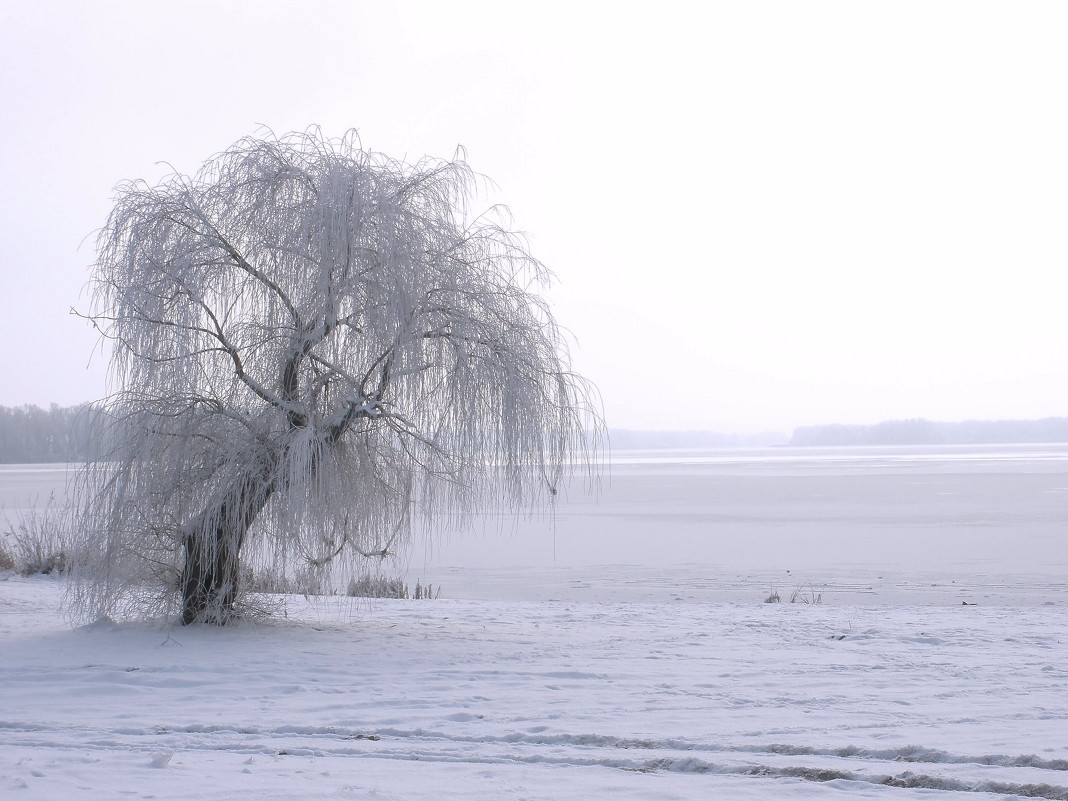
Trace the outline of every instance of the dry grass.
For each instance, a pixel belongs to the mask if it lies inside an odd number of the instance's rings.
[[[13,522],[7,523],[7,528],[0,532],[0,570],[12,570],[24,575],[67,573],[70,568],[70,538],[65,509],[52,494],[43,508],[35,506],[27,511],[18,513]]]
[[[440,586],[435,594],[432,585],[423,586],[417,581],[413,592],[409,592],[409,587],[399,578],[390,578],[379,575],[365,574],[358,578],[352,578],[349,583],[346,594],[353,597],[390,598],[399,599],[414,599],[418,600],[433,599],[440,596]]]
[[[789,602],[816,605],[822,604],[822,592],[817,591],[813,585],[795,587],[790,595]],[[764,603],[778,603],[782,602],[782,597],[774,587],[770,594],[764,599]]]
[[[0,572],[10,572],[16,570],[16,564],[13,553],[8,547],[5,539],[0,541]]]

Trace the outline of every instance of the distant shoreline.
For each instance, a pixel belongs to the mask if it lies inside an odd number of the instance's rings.
[[[613,450],[653,450],[870,446],[901,445],[970,445],[1068,443],[1068,417],[1049,417],[1036,420],[976,420],[957,422],[932,421],[924,419],[889,420],[869,425],[827,424],[798,427],[791,433],[772,431],[747,434],[727,434],[704,430],[651,431],[647,430],[609,429],[607,442]],[[47,410],[34,406],[0,407],[0,464],[55,464],[83,462],[92,447],[90,429],[95,410],[89,405],[65,408],[54,405]]]
[[[1068,442],[1068,417],[1051,417],[1037,420],[1002,420],[945,422],[922,419],[891,420],[869,425],[830,424],[798,427],[790,435],[780,432],[766,432],[748,435],[731,435],[708,431],[638,431],[612,428],[608,433],[612,448],[621,450],[707,448],[862,446],[897,445],[956,445],[1031,444]]]

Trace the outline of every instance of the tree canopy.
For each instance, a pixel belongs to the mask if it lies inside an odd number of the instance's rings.
[[[486,505],[549,503],[574,464],[590,465],[588,429],[599,427],[588,384],[572,372],[560,329],[539,293],[551,278],[498,208],[476,216],[470,209],[479,179],[463,160],[405,162],[363,149],[355,132],[330,140],[315,131],[244,139],[210,159],[194,177],[174,175],[155,187],[137,181],[120,186],[113,211],[99,237],[90,318],[112,345],[111,394],[105,404],[110,452],[86,467],[78,604],[87,615],[180,612],[183,622],[227,622],[240,598],[241,557],[324,570],[336,560],[382,556],[402,546],[413,526],[455,526]]]

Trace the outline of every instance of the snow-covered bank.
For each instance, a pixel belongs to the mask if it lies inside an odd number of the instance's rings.
[[[461,799],[535,798],[948,798],[993,799],[1013,795],[1068,799],[1068,622],[1059,607],[574,602],[410,601],[288,598],[284,612],[267,621],[220,629],[101,624],[73,631],[55,612],[62,584],[49,579],[9,578],[0,589],[0,797],[32,799],[197,798],[201,799],[410,798],[417,795]]]

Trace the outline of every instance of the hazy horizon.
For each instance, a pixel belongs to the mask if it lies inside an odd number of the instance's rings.
[[[644,439],[676,442],[673,446],[656,445],[651,447],[732,447],[736,445],[785,444],[786,441],[838,430],[856,432],[886,430],[897,427],[921,424],[950,437],[943,444],[953,444],[954,431],[965,430],[988,438],[977,440],[972,444],[1000,442],[1021,444],[1045,442],[1054,443],[1068,440],[1068,415],[1054,415],[1041,418],[1023,419],[1008,418],[996,419],[934,420],[923,418],[894,418],[856,423],[843,423],[836,421],[825,421],[803,424],[790,429],[726,430],[687,428],[650,428],[640,429],[610,426],[606,430],[609,439],[615,441],[621,437],[626,442],[638,442]],[[0,404],[0,411],[32,407],[46,414],[54,404]],[[1034,438],[1034,431],[1055,431],[1057,437],[1049,439]],[[75,409],[93,402],[88,401],[59,409]],[[693,439],[697,445],[681,445],[686,437]],[[1005,439],[989,438],[999,432],[1005,432]],[[648,447],[644,445],[624,444],[622,448]],[[828,444],[841,445],[846,443],[836,442]],[[957,433],[958,437],[968,435]]]
[[[784,2],[660,4],[653,14],[597,4],[501,5],[486,2],[379,4],[313,1],[296,13],[290,3],[192,0],[159,6],[117,0],[93,3],[11,1],[0,8],[0,99],[11,122],[0,133],[6,180],[0,188],[0,258],[7,287],[0,303],[1,405],[68,405],[105,395],[106,358],[91,327],[67,309],[85,310],[94,231],[105,222],[116,184],[141,177],[153,184],[172,169],[192,174],[208,157],[265,125],[280,133],[319,123],[331,137],[357,127],[365,147],[414,161],[426,155],[449,158],[462,145],[473,168],[496,183],[479,202],[508,204],[531,249],[559,278],[549,298],[561,324],[573,334],[573,366],[599,387],[608,426],[633,430],[703,430],[744,435],[825,423],[866,424],[895,419],[963,420],[1038,419],[1065,414],[1068,382],[1058,276],[1068,261],[1062,223],[1068,214],[1068,109],[1058,102],[1068,70],[1068,7],[1061,4]]]

